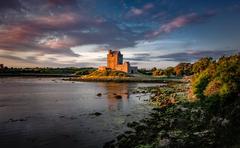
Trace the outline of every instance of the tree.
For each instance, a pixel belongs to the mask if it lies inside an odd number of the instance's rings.
[[[151,72],[153,72],[157,70],[156,66],[155,68],[154,66],[151,70]]]
[[[159,76],[164,75],[164,70],[160,69],[156,69],[158,70],[153,71],[153,76]]]
[[[192,72],[192,64],[190,63],[179,63],[174,69],[175,72],[177,76],[191,75],[192,74],[191,70]]]
[[[174,67],[167,67],[164,72],[166,76],[175,75]]]
[[[213,61],[214,60],[210,57],[206,57],[202,58],[193,64],[192,71],[194,73],[199,73],[205,70]]]
[[[236,55],[235,55],[227,57],[221,57],[218,61],[214,61],[210,58],[206,59],[201,59],[194,64],[196,72],[192,81],[192,88],[197,97],[201,99],[204,98],[213,98],[216,100],[222,100],[226,102],[230,99],[238,98],[240,87],[240,54]],[[205,66],[208,65],[207,67]]]

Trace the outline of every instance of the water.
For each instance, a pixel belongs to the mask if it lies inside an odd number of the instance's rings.
[[[55,147],[72,147],[70,148],[79,147],[102,147],[105,142],[109,141],[127,129],[126,124],[131,121],[137,121],[147,116],[150,110],[150,107],[145,100],[150,97],[137,94],[131,94],[130,90],[140,86],[157,85],[155,84],[133,83],[116,83],[94,82],[77,82],[63,81],[58,78],[0,78],[0,147]],[[116,99],[115,95],[121,95],[123,99]],[[98,116],[94,115],[95,111],[102,114]],[[96,96],[97,93],[102,93],[101,97]]]

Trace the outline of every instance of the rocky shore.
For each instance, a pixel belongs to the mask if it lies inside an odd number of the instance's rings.
[[[135,147],[140,148],[163,147],[230,147],[236,147],[240,146],[238,141],[239,137],[239,129],[238,125],[239,121],[239,115],[240,107],[236,107],[240,103],[238,102],[233,103],[222,110],[218,109],[217,103],[206,101],[194,100],[189,97],[189,83],[168,83],[167,85],[152,87],[139,88],[132,93],[151,93],[150,103],[155,106],[149,118],[144,119],[138,122],[134,122],[127,124],[130,130],[120,135],[115,139],[106,143],[104,147]]]

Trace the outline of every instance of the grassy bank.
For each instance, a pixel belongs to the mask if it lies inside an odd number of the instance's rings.
[[[98,82],[137,82],[152,83],[156,83],[173,82],[171,81],[176,82],[180,81],[182,80],[178,77],[156,77],[148,76],[141,74],[136,74],[132,75],[121,71],[114,71],[110,70],[100,71],[97,70],[91,73],[91,74],[79,77],[74,77],[69,79],[69,80],[74,81],[79,81]]]

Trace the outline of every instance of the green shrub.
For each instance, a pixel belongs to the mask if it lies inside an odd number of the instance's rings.
[[[202,99],[204,98],[204,91],[208,84],[210,80],[210,77],[208,73],[206,72],[204,72],[199,74],[195,77],[197,78],[194,78],[193,85],[192,85],[193,87],[193,91],[195,95],[196,93],[196,97]]]

